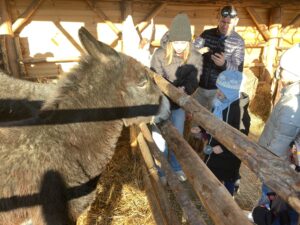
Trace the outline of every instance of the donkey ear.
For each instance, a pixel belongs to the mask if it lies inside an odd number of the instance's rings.
[[[79,38],[82,44],[88,53],[102,62],[108,62],[112,60],[116,60],[119,59],[119,53],[109,46],[99,41],[95,38],[94,38],[92,34],[88,32],[86,28],[82,27],[79,30]]]

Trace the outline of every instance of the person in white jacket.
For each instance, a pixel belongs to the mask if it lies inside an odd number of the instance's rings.
[[[285,160],[289,160],[290,153],[289,150],[291,141],[294,141],[297,135],[300,131],[300,67],[299,63],[300,53],[300,43],[298,43],[283,54],[280,60],[280,65],[278,74],[283,85],[283,88],[281,92],[281,96],[274,108],[266,124],[258,142],[263,147],[267,149],[279,157]],[[273,191],[268,188],[264,183],[262,186],[262,193],[258,207],[262,207],[270,209],[270,196],[273,196]],[[294,215],[289,218],[292,225],[296,225],[298,215]],[[256,218],[253,213],[254,222],[258,224],[264,224],[257,221],[262,218]],[[289,215],[293,210],[289,209],[288,211]],[[276,224],[276,217],[272,224]]]
[[[289,149],[289,145],[295,138],[297,134],[300,130],[300,67],[299,63],[300,53],[300,43],[287,50],[283,55],[280,60],[279,76],[283,85],[283,88],[281,92],[281,97],[275,106],[269,118],[261,135],[258,143],[272,152],[276,155],[284,159],[288,159],[289,154],[288,149]]]

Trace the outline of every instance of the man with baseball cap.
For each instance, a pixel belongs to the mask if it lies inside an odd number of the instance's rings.
[[[200,104],[204,106],[210,110],[212,106],[212,102],[217,90],[216,81],[220,73],[225,70],[243,71],[244,55],[244,39],[236,32],[234,30],[239,20],[235,7],[231,6],[224,6],[218,14],[218,26],[214,28],[205,31],[197,38],[193,44],[198,49],[203,53],[202,48],[209,50],[203,54],[203,72],[200,78],[199,87],[194,95],[194,97],[198,100]]]

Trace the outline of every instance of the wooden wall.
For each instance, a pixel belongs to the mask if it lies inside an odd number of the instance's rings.
[[[117,50],[121,51],[121,38],[118,39],[118,33],[122,32],[122,24],[126,15],[131,14],[135,24],[148,20],[154,15],[155,32],[154,45],[158,43],[160,39],[167,29],[176,14],[183,11],[189,15],[193,28],[194,36],[198,36],[204,29],[215,27],[217,23],[217,14],[222,4],[186,3],[174,2],[162,3],[158,1],[105,1],[69,0],[0,0],[5,1],[13,24],[17,19],[23,16],[29,6],[40,3],[37,10],[33,12],[26,25],[14,34],[17,45],[19,60],[24,62],[21,66],[20,72],[22,77],[51,77],[68,71],[76,62],[82,51],[77,34],[79,27],[84,26],[102,41],[114,46]],[[246,49],[245,68],[261,80],[270,81],[279,57],[283,50],[295,43],[300,42],[300,21],[299,17],[300,3],[286,4],[278,8],[268,4],[262,4],[258,1],[246,1],[236,4],[240,21],[236,30],[242,35],[246,43]],[[142,36],[149,36],[152,30],[148,27],[143,31]],[[44,63],[38,61],[43,61],[47,56],[51,62]]]

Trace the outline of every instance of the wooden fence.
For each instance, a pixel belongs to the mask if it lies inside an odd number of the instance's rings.
[[[300,211],[300,176],[289,166],[288,162],[284,161],[256,143],[252,141],[246,136],[222,121],[215,118],[213,114],[203,107],[192,97],[182,93],[163,78],[153,72],[150,72],[157,84],[163,92],[186,111],[191,112],[195,121],[211,134],[234,154],[267,185],[279,195],[284,200],[288,203],[299,213]],[[197,154],[172,125],[170,122],[165,122],[160,128],[167,143],[173,150],[195,192],[201,201],[211,219],[215,224],[222,225],[230,225],[251,224],[246,217],[243,212],[226,189],[206,166]],[[147,166],[148,170],[145,176],[150,178],[151,189],[154,193],[155,201],[152,199],[150,202],[158,202],[158,205],[151,207],[156,209],[155,218],[157,224],[177,224],[174,220],[174,215],[165,196],[167,195],[161,185],[152,158],[153,155],[162,163],[162,167],[166,173],[168,183],[184,213],[189,224],[206,224],[200,216],[200,212],[195,207],[168,164],[157,148],[146,125],[141,123],[136,137]]]

